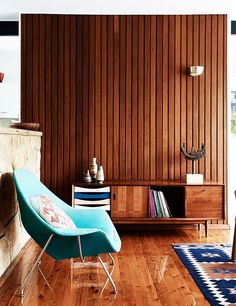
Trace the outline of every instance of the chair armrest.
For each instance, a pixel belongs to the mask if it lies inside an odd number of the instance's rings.
[[[68,215],[73,221],[78,228],[93,228],[102,229],[108,227],[108,228],[113,227],[113,224],[108,214],[103,210],[99,208],[91,209],[92,208],[78,210],[80,209],[73,208],[69,207],[71,208],[66,212]],[[97,225],[99,224],[100,226]]]

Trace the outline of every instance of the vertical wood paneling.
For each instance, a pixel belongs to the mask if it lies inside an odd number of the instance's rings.
[[[70,37],[71,31],[71,19],[69,16],[65,16],[64,27],[65,27],[64,34],[64,64],[63,68],[64,78],[64,86],[63,119],[64,122],[63,127],[63,167],[64,177],[63,190],[63,194],[66,194],[68,189],[70,188],[69,184],[70,170],[70,117],[70,88],[71,78],[70,63],[71,59],[70,56],[70,45],[71,41]]]
[[[52,29],[52,41],[51,46],[52,50],[55,50],[52,57],[51,58],[51,65],[53,73],[52,72],[51,79],[51,114],[51,123],[52,121],[51,128],[51,155],[55,159],[54,163],[57,164],[57,140],[58,128],[57,124],[58,120],[57,116],[58,112],[58,107],[57,100],[58,102],[57,90],[58,64],[58,51],[57,47],[58,33],[57,28],[58,30],[58,19],[53,16],[51,25]],[[51,185],[54,186],[54,192],[58,192],[57,183],[58,174],[57,172],[58,168],[53,166],[51,162]],[[73,120],[73,117],[71,117],[71,120]],[[74,136],[72,133],[72,137]]]
[[[217,180],[217,154],[217,124],[216,126],[217,118],[217,92],[218,88],[217,81],[217,64],[218,60],[217,55],[218,57],[217,50],[217,16],[213,15],[212,18],[212,23],[211,44],[211,179],[216,180]]]
[[[157,110],[156,103],[157,99],[156,96],[157,78],[156,80],[157,74],[157,70],[156,72],[157,66],[157,32],[156,34],[157,28],[157,20],[156,16],[151,16],[151,30],[150,28],[151,41],[150,52],[151,50],[150,61],[151,66],[150,69],[150,123],[150,139],[149,143],[150,155],[150,176],[148,176],[152,179],[156,179],[156,162],[157,158],[156,153],[156,145],[157,139],[156,130],[157,132],[156,123],[156,114]]]
[[[96,109],[95,116],[95,122],[97,122],[96,128],[100,131],[101,138],[100,145],[100,153],[95,151],[95,156],[100,156],[100,161],[104,168],[105,174],[107,170],[107,18],[105,17],[103,18],[102,19],[102,30],[101,28],[102,35],[100,40],[101,44],[101,53],[102,57],[101,64],[101,104],[100,102],[101,107],[99,109],[98,103],[95,104],[95,111]],[[98,141],[96,141],[96,139],[99,139],[99,134],[97,133],[95,140],[95,142],[95,146]],[[96,79],[96,83],[98,82],[99,85],[99,81]],[[101,118],[101,122],[100,123],[99,118]]]
[[[204,71],[205,79],[205,121],[205,143],[207,150],[207,155],[205,158],[205,176],[207,180],[211,180],[211,147],[210,143],[211,129],[211,112],[210,108],[211,94],[210,90],[211,74],[211,41],[209,38],[211,34],[211,16],[206,16],[205,38],[206,49],[205,50],[205,73]]]
[[[83,138],[83,131],[81,127],[83,124],[83,114],[82,110],[83,100],[83,48],[83,18],[76,18],[76,55],[77,53],[76,60],[76,94],[77,92],[76,99],[76,107],[75,122],[76,126],[75,151],[76,155],[75,174],[75,178],[72,179],[78,180],[80,178],[81,174],[85,169],[82,165],[82,154],[83,148],[82,144]],[[78,49],[81,52],[77,52]]]
[[[106,176],[109,177],[114,177],[114,170],[113,166],[114,154],[113,150],[114,148],[114,131],[113,127],[114,121],[114,64],[113,66],[114,60],[114,17],[112,16],[108,16],[108,51],[107,56],[108,56],[107,60],[108,70],[107,74],[108,78],[107,82],[108,86],[107,91],[107,97],[108,101],[107,110],[108,111],[107,118],[108,133],[107,136],[107,169]]]
[[[226,183],[226,33],[226,16],[221,15],[181,16],[77,16],[55,15],[22,15],[22,120],[26,122],[39,121],[43,133],[42,146],[42,180],[57,194],[70,202],[70,188],[73,181],[79,179],[83,171],[88,169],[92,157],[96,156],[103,165],[106,179],[184,179],[186,172],[192,172],[192,165],[181,156],[180,147],[184,141],[189,152],[192,146],[197,150],[202,143],[206,143],[207,157],[200,161],[197,169],[204,174],[206,179]],[[192,65],[203,65],[205,69],[203,76],[193,78],[187,75],[187,68]]]
[[[113,71],[114,75],[114,84],[113,82],[114,90],[114,98],[113,117],[114,123],[112,127],[110,127],[114,129],[113,138],[113,146],[114,144],[113,151],[114,153],[112,163],[113,161],[113,176],[116,177],[120,177],[120,166],[123,166],[123,164],[120,164],[120,143],[119,132],[120,104],[120,91],[119,93],[120,88],[119,84],[120,74],[120,20],[119,16],[114,16],[114,60],[113,58],[114,67]],[[124,115],[123,113],[122,116]]]
[[[191,151],[191,149],[193,145],[193,125],[192,123],[194,111],[193,108],[193,82],[194,80],[190,77],[188,75],[187,80],[187,88],[186,86],[187,94],[187,101],[186,114],[187,118],[186,137],[186,146],[188,151]],[[194,64],[193,63],[193,16],[187,16],[187,36],[186,45],[187,43],[186,49],[187,63],[187,67],[189,67]],[[192,173],[192,163],[188,161],[187,166],[187,173]]]
[[[198,99],[199,89],[199,78],[195,79],[197,80],[193,80],[192,95],[193,106],[192,110],[192,134],[193,139],[192,143],[194,148],[198,148],[199,146],[198,137],[199,139],[199,129],[198,120],[200,117],[198,113],[199,111]],[[200,50],[199,47],[199,16],[194,16],[193,19],[193,45],[195,50]],[[199,53],[201,52],[194,52],[194,50],[193,51],[193,61],[194,65],[198,65],[199,61]],[[196,164],[196,171],[198,172],[199,170],[198,165],[198,161]]]
[[[198,115],[199,127],[198,144],[199,149],[201,145],[203,142],[204,144],[205,134],[205,128],[204,130],[205,122],[205,108],[204,110],[205,102],[205,85],[204,78],[200,78],[199,81],[199,88],[198,92],[199,92],[198,96],[199,100],[198,102],[199,106],[198,111],[199,109]],[[205,16],[200,16],[199,23],[199,64],[205,67],[205,38],[204,40],[205,34],[205,29],[206,23],[205,25],[206,20]],[[204,173],[204,161],[202,158],[199,162],[199,173]],[[223,65],[223,60],[222,63]]]
[[[162,152],[163,173],[162,175],[163,179],[168,179],[170,163],[169,165],[168,137],[168,116],[169,90],[168,83],[169,59],[168,61],[169,55],[168,57],[169,49],[169,42],[168,38],[169,28],[169,17],[167,16],[163,16],[163,25],[162,29],[163,29],[162,37],[163,41],[162,52],[163,57],[162,58],[163,63],[162,70],[162,81],[163,93],[163,97],[162,101],[157,104],[163,103],[162,104],[162,119],[163,117],[162,126],[162,131],[163,135],[162,136],[163,138],[162,147],[159,149],[163,151]],[[162,102],[165,101],[164,103]]]
[[[174,179],[178,178],[178,180],[181,176],[180,163],[180,159],[181,157],[179,153],[179,149],[181,145],[180,128],[181,128],[180,121],[181,116],[180,101],[180,74],[177,74],[176,71],[180,71],[181,69],[180,59],[181,57],[181,52],[177,52],[177,50],[181,50],[180,28],[181,22],[180,16],[176,16],[175,19],[175,68],[174,66],[175,71],[175,84],[174,89],[175,87],[174,96],[175,96],[174,115],[175,120],[174,123],[175,127],[174,132],[174,137],[175,141],[174,146],[174,156],[175,160],[174,175]]]
[[[45,62],[41,60],[39,62],[38,70],[39,96],[38,95],[39,101],[39,116],[40,128],[44,136],[46,132],[45,129],[45,122],[46,118],[45,113]],[[41,59],[45,57],[45,16],[41,15],[39,17],[39,43],[38,58]],[[41,172],[41,177],[44,182],[45,180],[45,137],[43,137],[41,143],[41,165],[42,163]],[[26,120],[27,109],[24,101],[25,97],[25,92],[22,88],[21,94],[22,92],[22,117]],[[24,67],[23,62],[25,56],[27,56],[25,52],[21,52],[24,57],[22,57],[22,68]],[[22,86],[26,82],[27,78],[24,73],[24,81],[21,77]],[[27,19],[22,17],[22,22],[27,23]],[[62,178],[63,177],[58,171],[58,175]],[[58,166],[54,164],[55,167],[59,169]],[[58,152],[59,150],[61,148],[58,148]],[[23,34],[23,28],[22,31]]]
[[[156,174],[158,179],[164,178],[163,173],[163,166],[164,162],[163,157],[163,132],[164,128],[163,123],[163,90],[164,86],[163,81],[163,65],[164,67],[163,58],[163,43],[156,43],[157,52],[156,55],[157,70],[156,73],[156,101],[162,101],[158,103],[156,102],[156,144],[155,148],[156,166]],[[157,33],[156,41],[163,41],[163,16],[159,16],[157,19],[157,30],[156,35]]]
[[[224,76],[223,72],[224,62],[224,51],[221,45],[217,45],[218,62],[222,64],[217,65],[217,82],[218,86],[217,93],[217,129],[218,129],[217,136],[218,137],[217,142],[217,148],[218,164],[222,164],[225,162],[223,161],[224,151],[221,149],[225,146],[224,145],[223,139],[224,135],[221,131],[225,130],[224,129],[224,120],[222,120],[223,109],[223,105],[221,102],[223,98],[224,100],[223,89],[224,84],[223,80]],[[224,21],[222,18],[218,18],[218,40],[220,41],[224,41]],[[223,168],[221,167],[217,168],[217,178],[221,183],[223,180]]]
[[[180,122],[181,136],[180,143],[186,143],[187,141],[186,135],[187,135],[187,102],[187,79],[188,77],[186,73],[181,73],[180,80],[181,84],[180,93],[180,104],[181,102],[180,111],[180,118],[181,116]],[[181,37],[180,35],[181,43],[180,47],[181,49],[181,65],[180,69],[182,70],[186,70],[188,66],[187,65],[187,42],[186,44],[187,38],[187,17],[185,16],[181,16],[181,25],[180,23]],[[187,168],[187,163],[183,155],[181,154],[180,166],[181,168],[181,179],[185,179],[186,172]]]
[[[169,95],[168,102],[168,133],[167,137],[168,145],[168,157],[169,169],[168,176],[170,179],[174,179],[174,172],[175,166],[174,155],[175,137],[174,139],[175,127],[175,76],[174,78],[175,72],[174,62],[175,56],[175,16],[170,16],[168,17],[169,21],[169,38],[168,36],[169,42],[169,47],[168,58],[169,62],[168,83],[168,97]],[[172,88],[172,90],[169,89]]]
[[[127,20],[126,25],[127,29],[126,40],[126,64],[125,62],[126,69],[125,74],[126,72],[125,96],[126,94],[126,105],[125,103],[126,109],[125,111],[126,115],[126,120],[125,124],[126,128],[126,137],[125,158],[125,178],[127,179],[131,179],[132,177],[131,163],[132,157],[132,149],[131,145],[132,133],[132,118],[131,111],[132,103],[131,86],[132,82],[131,75],[131,70],[132,66],[131,62],[132,42],[132,16],[127,16]]]
[[[121,179],[125,179],[125,157],[126,137],[126,133],[125,135],[126,127],[126,95],[125,91],[126,79],[126,75],[125,71],[126,67],[126,61],[125,63],[126,57],[126,16],[121,16],[120,19],[120,33],[119,37],[120,41],[119,68],[120,75],[119,80],[119,110],[120,114],[119,119],[119,158],[120,162],[119,173]]]
[[[70,177],[75,177],[76,153],[76,142],[75,140],[77,135],[76,134],[76,119],[77,121],[76,114],[77,109],[76,106],[76,98],[77,94],[76,87],[76,50],[77,52],[76,45],[77,32],[76,23],[76,17],[72,15],[71,19],[70,48],[70,76],[71,74],[70,81],[70,121],[69,119],[70,125],[70,156],[69,161],[70,161],[69,165],[70,169]]]
[[[58,80],[57,87],[58,97],[57,120],[57,147],[56,145],[57,153],[57,165],[54,161],[52,164],[52,167],[57,167],[58,172],[57,173],[58,177],[57,182],[57,186],[58,194],[61,198],[63,196],[64,192],[63,186],[66,181],[64,175],[64,141],[63,143],[64,135],[64,94],[64,81],[65,77],[64,72],[64,44],[65,18],[62,14],[58,18],[58,25],[59,23],[58,32],[58,46],[57,44],[58,52],[58,62],[57,60],[58,68]],[[43,140],[49,136],[45,130]],[[46,177],[47,173],[47,169],[45,167],[41,167],[44,171]],[[42,115],[40,123],[42,126],[42,119],[46,120]],[[46,31],[45,27],[43,31]],[[46,56],[43,53],[42,56]],[[42,163],[43,166],[43,160]]]
[[[32,90],[33,104],[33,108],[37,110],[32,113],[33,122],[38,122],[39,120],[38,115],[39,117],[39,102],[38,98],[39,94],[38,90],[39,84],[37,80],[39,67],[38,68],[39,62],[39,57],[38,59],[39,54],[38,49],[39,51],[39,32],[38,30],[34,33],[34,29],[39,29],[38,28],[39,26],[38,24],[39,20],[39,16],[35,16],[35,18],[33,18],[33,28],[32,30],[34,34],[33,35],[33,39],[32,40],[33,44],[32,45],[34,57],[34,61],[33,66],[34,64],[35,69],[32,69],[32,86],[33,86]]]
[[[150,76],[151,68],[151,52],[150,54],[151,47],[150,43],[151,41],[151,37],[150,32],[151,28],[150,21],[150,16],[145,16],[144,27],[144,82],[144,129],[143,133],[144,137],[144,179],[146,179],[150,178],[150,141],[150,104],[151,98],[150,100],[151,94],[151,80]]]
[[[139,167],[138,162],[138,146],[139,148],[138,135],[137,131],[139,126],[138,115],[139,111],[138,110],[138,64],[137,66],[138,59],[139,27],[138,28],[139,21],[138,16],[133,16],[132,19],[132,53],[131,55],[132,59],[131,63],[132,71],[131,88],[132,92],[131,97],[131,114],[132,122],[131,151],[131,178],[134,177],[138,178],[138,171]]]
[[[90,116],[91,114],[89,110],[89,101],[88,97],[89,85],[88,68],[89,70],[89,60],[88,56],[89,50],[89,18],[88,16],[84,16],[83,18],[82,16],[83,24],[83,33],[82,31],[83,38],[82,47],[83,47],[82,70],[83,93],[82,100],[82,126],[79,127],[82,128],[82,145],[81,149],[82,155],[82,165],[86,165],[86,168],[88,168],[91,161],[88,156],[89,152],[89,144],[90,140],[88,136]],[[91,155],[93,155],[93,152],[91,152]]]
[[[45,68],[45,107],[44,111],[45,121],[45,129],[46,137],[44,138],[45,144],[45,149],[43,153],[45,156],[45,161],[44,165],[45,169],[45,178],[44,180],[46,185],[52,186],[51,183],[51,178],[52,174],[51,171],[53,165],[50,160],[53,158],[52,151],[52,110],[51,112],[52,106],[52,95],[51,91],[52,87],[52,65],[51,67],[52,59],[52,16],[48,15],[45,18],[45,28],[47,32],[45,39],[45,54],[47,54],[45,61],[45,66],[48,68]],[[64,160],[63,164],[64,168],[67,160]],[[54,186],[53,189],[54,191]]]
[[[94,54],[95,48],[94,42],[95,28],[95,16],[92,16],[88,18],[88,29],[89,27],[88,33],[88,37],[85,37],[86,41],[88,39],[88,78],[87,84],[88,88],[88,113],[85,115],[89,117],[88,128],[88,156],[90,161],[95,155],[95,124],[96,120],[95,111],[95,100],[94,102],[95,97],[94,93],[95,83],[94,75],[95,69],[95,58]]]
[[[137,61],[138,69],[138,129],[137,127],[138,135],[138,161],[137,165],[138,171],[138,179],[144,179],[144,124],[144,45],[145,41],[144,40],[144,16],[139,16],[138,29],[139,30],[138,37],[138,63]]]
[[[101,38],[101,27],[105,27],[101,23],[100,16],[96,16],[95,23],[95,67],[94,65],[95,72],[95,85],[94,83],[95,89],[95,94],[94,99],[95,97],[94,112],[94,126],[95,130],[94,139],[95,150],[93,155],[100,157],[99,163],[105,160],[104,159],[105,154],[104,151],[107,148],[102,148],[100,141],[96,141],[96,139],[100,139],[102,136],[102,143],[106,144],[103,134],[106,132],[104,124],[104,112],[102,112],[102,109],[106,103],[106,93],[105,95],[106,88],[106,84],[104,81],[105,77],[104,72],[105,68],[104,67],[104,58],[106,58],[106,45],[103,41],[107,39],[106,38],[105,32]],[[103,163],[104,169],[106,169],[106,165]],[[99,119],[97,118],[101,118],[101,122]],[[103,84],[103,87],[100,85]]]

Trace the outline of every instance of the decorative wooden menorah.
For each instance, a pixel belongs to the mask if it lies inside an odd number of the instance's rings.
[[[201,145],[201,149],[196,150],[195,151],[193,147],[191,148],[191,152],[188,153],[186,150],[186,146],[184,142],[181,146],[181,151],[184,156],[187,160],[191,160],[192,162],[192,168],[193,174],[195,174],[196,168],[195,162],[205,156],[206,156],[206,148],[205,144],[202,143]]]

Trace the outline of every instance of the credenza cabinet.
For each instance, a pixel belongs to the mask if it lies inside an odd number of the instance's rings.
[[[209,220],[224,220],[225,208],[224,193],[225,186],[222,184],[207,182],[202,185],[187,185],[186,183],[177,181],[107,181],[102,184],[94,183],[75,183],[73,188],[80,187],[86,187],[89,191],[90,187],[96,193],[96,188],[109,187],[110,193],[110,208],[109,213],[112,219],[115,224],[175,224],[204,224],[206,228]],[[171,212],[172,218],[150,218],[150,190],[162,191],[165,197]]]

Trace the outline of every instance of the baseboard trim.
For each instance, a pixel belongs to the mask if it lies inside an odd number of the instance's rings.
[[[115,225],[118,230],[130,230],[128,231],[137,230],[144,230],[142,231],[149,230],[157,230],[155,231],[162,230],[191,230],[197,230],[197,228],[198,228],[196,224],[182,224],[184,225],[176,224],[128,224],[117,224]],[[228,224],[208,224],[208,229],[211,230],[230,230],[230,225]],[[201,229],[204,230],[204,225],[201,225]]]
[[[9,276],[19,261],[26,251],[30,246],[32,244],[33,240],[30,238],[26,243],[19,253],[15,258],[10,265],[2,275],[1,274],[0,281],[0,289],[1,287]]]
[[[210,229],[218,229],[216,230],[220,229],[224,229],[227,230],[225,229],[229,230],[230,229],[230,225],[228,224],[209,224],[208,227]]]

